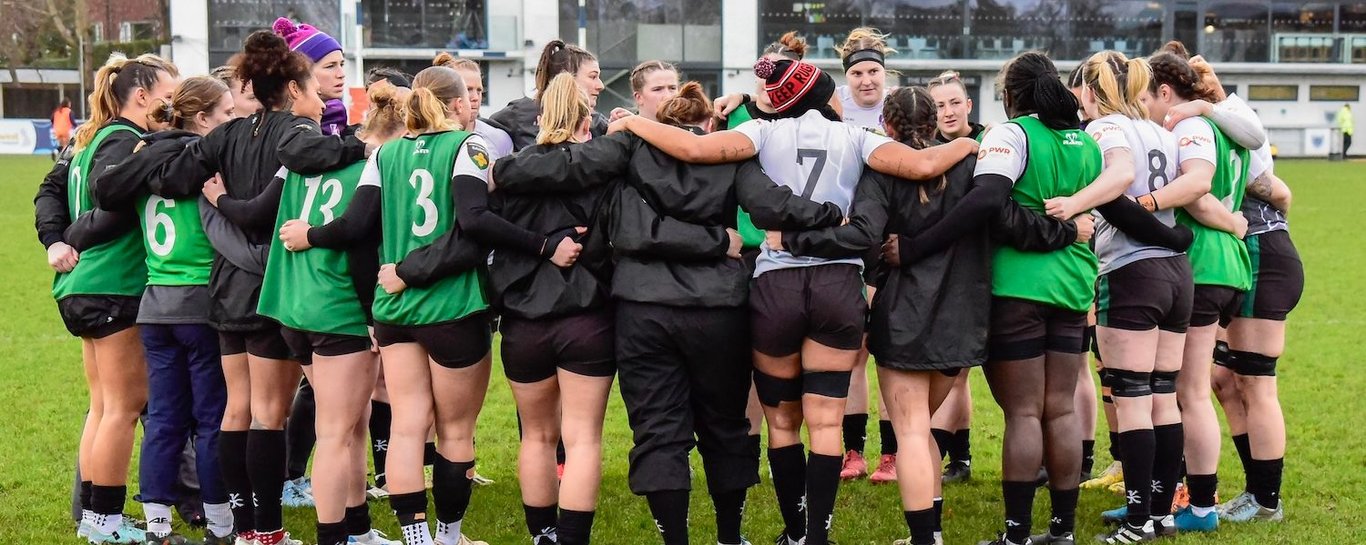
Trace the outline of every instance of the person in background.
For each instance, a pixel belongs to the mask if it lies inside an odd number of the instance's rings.
[[[1336,116],[1335,123],[1342,132],[1343,136],[1343,144],[1342,153],[1344,158],[1348,157],[1348,153],[1351,146],[1353,129],[1353,115],[1351,111],[1350,104],[1345,104],[1338,112]]]
[[[468,98],[471,106],[470,120],[466,125],[468,130],[484,138],[489,145],[490,158],[495,161],[512,153],[514,148],[512,138],[507,129],[501,125],[479,115],[485,91],[481,69],[478,63],[472,60],[454,57],[448,53],[441,52],[432,61],[433,66],[445,66],[456,70],[461,76],[465,84]]]
[[[280,17],[272,25],[274,32],[286,41],[291,51],[301,53],[311,61],[312,76],[318,85],[318,93],[325,106],[319,125],[324,135],[340,135],[349,133],[347,113],[342,97],[346,91],[344,59],[340,43],[329,35],[308,24],[297,24],[285,17]],[[315,420],[316,406],[313,387],[305,377],[299,385],[290,412],[291,417],[287,429],[288,470],[283,499],[284,505],[292,507],[313,507],[312,482],[307,476],[308,463],[316,441]]]
[[[52,158],[55,162],[61,151],[67,147],[71,134],[73,128],[75,124],[69,98],[63,97],[54,111],[51,118],[53,134],[57,141],[57,146],[52,151]]]
[[[971,479],[971,460],[970,433],[972,410],[972,400],[967,371],[957,375],[948,396],[931,417],[931,431],[939,448],[941,463],[946,456],[950,461],[943,471],[944,484]],[[935,104],[937,129],[935,137],[938,143],[947,143],[959,137],[979,138],[984,130],[984,126],[969,121],[973,103],[957,71],[950,70],[942,73],[928,83],[927,89]]]
[[[217,67],[210,71],[210,75],[218,79],[226,85],[230,90],[233,103],[233,112],[236,117],[245,117],[255,114],[260,110],[261,104],[256,98],[249,81],[238,78],[236,74],[235,61],[230,59],[229,64]]]
[[[590,108],[595,109],[598,96],[606,86],[600,78],[601,71],[597,58],[584,48],[556,39],[547,43],[543,49],[535,70],[535,96],[519,98],[508,103],[506,107],[493,115],[491,119],[506,129],[512,138],[515,151],[534,144],[539,130],[538,118],[541,112],[540,103],[541,95],[555,76],[562,72],[569,72],[575,76],[575,80],[588,98]],[[591,132],[594,137],[605,134],[608,118],[594,111],[592,115]]]

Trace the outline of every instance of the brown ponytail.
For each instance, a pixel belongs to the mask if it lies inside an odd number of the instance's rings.
[[[679,126],[690,125],[700,125],[712,117],[714,111],[711,103],[703,91],[701,84],[695,81],[689,81],[681,87],[675,96],[663,102],[657,107],[656,116],[657,120],[662,123]]]
[[[308,80],[312,78],[312,62],[304,55],[290,50],[283,38],[269,30],[259,30],[248,36],[243,45],[242,53],[233,57],[236,76],[244,82],[250,82],[255,96],[265,111],[284,109],[288,101],[288,84],[292,81],[302,89]]]
[[[90,118],[76,130],[74,137],[76,151],[82,149],[92,141],[99,130],[119,116],[124,104],[138,88],[149,91],[154,88],[162,73],[177,76],[178,72],[173,64],[159,57],[148,54],[130,60],[120,53],[114,53],[96,73],[93,90],[88,97]]]
[[[456,57],[449,53],[444,51],[437,54],[433,59],[432,66],[442,66],[457,70],[469,70],[480,71],[479,64],[472,60],[464,58]]]
[[[229,92],[228,86],[215,76],[196,76],[185,79],[177,86],[170,101],[159,99],[158,104],[149,115],[156,122],[169,125],[178,129],[185,129],[190,120],[199,113],[212,111]]]
[[[537,65],[535,79],[537,93],[535,99],[540,102],[543,93],[555,76],[565,72],[575,75],[583,63],[597,60],[593,54],[578,46],[566,43],[557,39],[547,43],[542,52]]]
[[[807,52],[807,44],[804,38],[798,35],[796,31],[789,31],[781,36],[778,40],[765,47],[761,56],[766,56],[772,54],[776,54],[794,60],[802,60]]]

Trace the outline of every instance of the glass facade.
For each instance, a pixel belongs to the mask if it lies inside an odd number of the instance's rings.
[[[582,15],[586,48],[598,57],[606,90],[599,96],[597,110],[605,113],[616,107],[634,107],[628,74],[637,63],[647,60],[664,60],[680,67],[682,81],[695,80],[702,83],[711,97],[718,91],[722,53],[721,0],[588,0]],[[578,43],[581,16],[577,0],[560,0],[560,36],[568,43]],[[528,65],[534,64],[534,59],[528,59]]]
[[[339,5],[335,0],[208,0],[209,33],[209,66],[218,66],[226,63],[228,58],[239,51],[247,36],[256,30],[270,29],[275,19],[282,16],[314,26],[335,37],[339,37],[338,32],[341,26]]]
[[[359,4],[361,21],[365,29],[363,40],[366,47],[387,48],[488,49],[490,44],[486,4],[484,0],[362,0]]]
[[[813,58],[838,58],[837,49],[851,28],[869,25],[890,34],[889,44],[901,59],[1005,59],[1027,49],[1043,49],[1059,59],[1077,60],[1102,49],[1115,49],[1132,56],[1147,55],[1170,39],[1182,40],[1191,50],[1217,62],[1261,62],[1366,63],[1366,1],[1293,2],[1259,0],[835,0],[819,1],[759,0],[760,48],[791,29],[806,35]]]

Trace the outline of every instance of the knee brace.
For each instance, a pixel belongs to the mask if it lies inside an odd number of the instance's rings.
[[[1221,366],[1233,369],[1233,363],[1231,360],[1229,345],[1224,341],[1216,341],[1216,345],[1214,350],[1213,359],[1214,363]]]
[[[1114,383],[1111,373],[1111,369],[1107,368],[1101,368],[1098,372],[1100,383],[1101,386],[1105,388],[1114,388]]]
[[[1154,371],[1151,375],[1151,394],[1176,394],[1176,381],[1180,371]]]
[[[1110,374],[1110,369],[1102,367],[1098,371],[1100,385],[1102,388],[1102,392],[1101,399],[1103,403],[1113,403],[1112,391],[1113,389],[1113,381]]]
[[[1151,385],[1152,378],[1151,373],[1115,369],[1111,371],[1112,382],[1111,391],[1113,396],[1123,398],[1150,396],[1153,392]]]
[[[851,371],[818,371],[816,372],[803,372],[801,389],[803,394],[812,394],[835,398],[847,398],[851,376]]]
[[[799,401],[802,393],[802,378],[779,378],[756,370],[753,374],[754,386],[758,397],[762,405],[770,407],[778,407],[781,402]]]
[[[1250,352],[1231,350],[1228,356],[1232,363],[1228,367],[1236,374],[1242,376],[1255,376],[1274,377],[1278,358]]]

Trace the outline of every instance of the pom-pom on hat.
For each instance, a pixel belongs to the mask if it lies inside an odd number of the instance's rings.
[[[332,52],[342,50],[340,43],[332,37],[312,26],[307,24],[296,24],[287,18],[280,17],[273,24],[273,31],[286,41],[291,51],[296,51],[308,57],[312,62],[316,63]]]
[[[809,63],[784,59],[776,61],[762,57],[754,66],[755,75],[765,80],[765,90],[775,111],[781,113],[787,113],[790,109],[793,115],[800,115],[809,109],[817,109],[826,104],[835,90],[834,80],[817,67]]]

